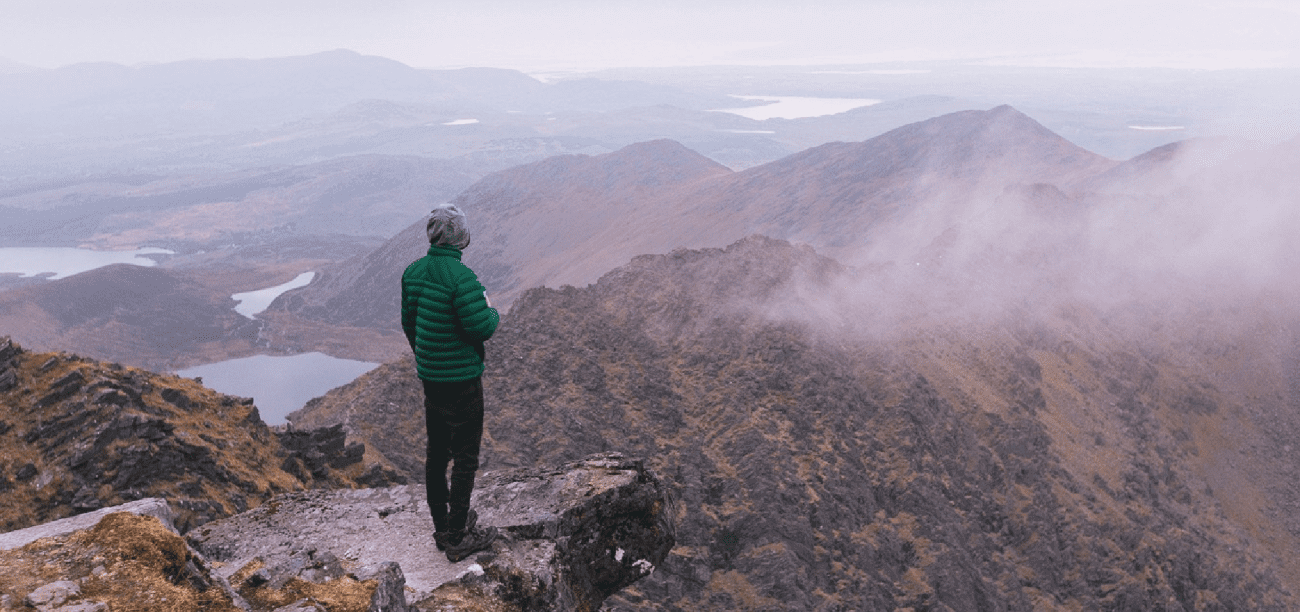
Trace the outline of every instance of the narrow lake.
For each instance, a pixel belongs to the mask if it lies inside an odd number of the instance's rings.
[[[116,263],[124,263],[147,267],[156,266],[155,260],[142,256],[153,254],[173,254],[173,251],[159,248],[144,248],[131,251],[97,251],[86,249],[67,247],[2,247],[0,251],[0,273],[15,273],[28,277],[44,274],[52,274],[49,280],[55,280]]]
[[[263,420],[270,425],[285,424],[287,414],[302,407],[310,399],[323,395],[329,390],[348,383],[379,365],[375,363],[335,358],[318,352],[287,356],[275,356],[259,355],[208,364],[176,371],[177,375],[188,378],[201,377],[204,385],[219,392],[237,396],[253,398]]]
[[[764,96],[732,95],[732,97],[747,100],[770,102],[760,106],[731,109],[718,109],[719,112],[726,112],[761,121],[774,118],[789,119],[816,117],[842,113],[853,109],[880,103],[883,100],[875,99],[799,97],[789,96]]]
[[[246,317],[252,319],[255,315],[264,311],[278,296],[287,291],[308,285],[313,280],[315,273],[308,271],[300,274],[292,280],[276,286],[253,291],[233,294],[231,298],[239,302],[233,310]]]

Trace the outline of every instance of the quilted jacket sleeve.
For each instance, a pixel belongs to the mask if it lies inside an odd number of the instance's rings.
[[[481,343],[492,337],[499,323],[499,314],[496,309],[488,306],[485,289],[476,276],[468,267],[462,267],[463,271],[454,304],[465,341],[473,343]]]

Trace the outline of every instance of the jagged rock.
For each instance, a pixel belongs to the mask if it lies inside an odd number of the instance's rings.
[[[20,481],[26,481],[31,479],[37,475],[39,471],[33,463],[26,463],[19,468],[15,475],[15,478]]]
[[[17,373],[15,369],[15,359],[22,351],[20,347],[14,343],[8,336],[0,337],[0,392],[8,391],[17,386]]]
[[[190,409],[193,405],[193,401],[182,391],[172,388],[167,388],[160,391],[160,397],[164,400],[182,409]]]
[[[346,444],[346,433],[340,423],[332,427],[303,431],[291,431],[275,432],[280,442],[288,453],[282,464],[282,469],[303,479],[308,480],[306,474],[302,474],[304,468],[311,477],[318,479],[327,477],[330,468],[341,469],[361,462],[365,451],[365,445],[357,442]],[[300,469],[298,461],[303,465]]]
[[[295,560],[334,554],[345,566],[382,568],[353,572],[361,581],[379,576],[379,587],[395,581],[380,577],[397,569],[413,596],[403,601],[464,601],[466,597],[529,609],[595,610],[607,596],[648,575],[663,561],[675,541],[669,503],[662,482],[639,461],[608,453],[550,469],[519,469],[486,473],[479,478],[473,500],[481,525],[497,526],[503,533],[490,551],[452,565],[434,546],[424,487],[414,485],[377,489],[298,492],[283,495],[254,510],[205,525],[189,534],[190,543],[207,557],[225,564],[219,571],[252,602],[260,596],[255,590],[306,579],[306,572],[295,570]],[[383,563],[397,564],[383,571]]]
[[[21,348],[16,344],[12,340],[9,336],[4,336],[0,338],[0,364],[7,364],[16,356],[21,352]]]
[[[356,482],[363,487],[372,488],[404,484],[408,482],[405,476],[391,469],[386,468],[376,462],[368,466],[365,472],[355,478]]]
[[[377,584],[368,608],[369,612],[407,612],[411,609],[407,604],[405,592],[406,581],[399,564],[392,562],[387,562],[381,564],[373,573],[366,572],[358,576],[362,580],[376,580]]]

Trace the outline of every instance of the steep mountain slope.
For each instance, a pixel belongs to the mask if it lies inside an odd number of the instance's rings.
[[[669,190],[730,173],[727,169],[673,142],[657,141],[629,146],[615,154],[596,156],[559,156],[488,177],[457,198],[467,212],[474,240],[465,257],[494,296],[511,296],[525,287],[564,277],[596,274],[618,263],[602,257],[584,263],[567,254],[597,236],[606,235],[610,226],[626,229],[621,221],[640,208],[650,207]],[[326,323],[397,330],[400,277],[405,267],[425,253],[428,243],[423,220],[407,228],[375,252],[323,271],[321,281],[279,297],[269,310],[287,312]],[[464,203],[491,200],[492,207]],[[657,234],[656,227],[645,230]]]
[[[536,464],[603,450],[643,453],[673,486],[680,503],[678,546],[653,577],[622,596],[615,607],[625,609],[1285,610],[1294,608],[1296,534],[1284,524],[1293,500],[1268,485],[1286,469],[1273,444],[1273,431],[1295,431],[1297,416],[1243,393],[1222,366],[1232,363],[1247,371],[1271,345],[1233,327],[1262,313],[1203,312],[1208,328],[1136,304],[1118,311],[1078,301],[1020,301],[981,313],[932,311],[924,301],[891,315],[889,327],[869,325],[875,308],[898,297],[913,269],[852,270],[789,243],[751,237],[728,247],[637,258],[586,288],[534,289],[520,297],[489,346],[486,465],[494,467]],[[383,366],[290,417],[297,424],[341,423],[398,462],[418,466],[423,432],[418,388],[409,359]],[[1255,390],[1293,403],[1295,395],[1274,381]],[[1295,317],[1274,322],[1295,329]]]
[[[392,483],[395,476],[373,460],[364,462],[365,448],[360,444],[346,445],[342,431],[273,433],[261,420],[251,400],[217,394],[198,382],[62,353],[34,353],[23,350],[7,337],[0,337],[0,482],[0,530],[7,531],[145,497],[166,497],[179,512],[177,526],[183,529],[254,507],[274,494],[312,487],[344,488]]]
[[[717,247],[754,233],[801,241],[836,254],[871,246],[885,223],[911,223],[921,227],[914,240],[924,245],[967,217],[977,217],[1007,192],[1032,184],[1049,184],[1066,201],[1065,191],[1083,179],[1109,169],[1115,163],[1076,147],[1012,108],[1001,107],[988,111],[958,112],[900,128],[865,142],[829,144],[736,174],[670,141],[647,142],[601,156],[562,156],[492,174],[472,186],[453,200],[468,214],[475,238],[465,257],[500,303],[508,306],[526,287],[582,285],[639,254],[667,252],[675,248]],[[405,265],[425,252],[423,229],[412,225],[375,253],[328,274],[321,284],[285,294],[275,307],[325,322],[395,329],[397,319],[395,283]]]

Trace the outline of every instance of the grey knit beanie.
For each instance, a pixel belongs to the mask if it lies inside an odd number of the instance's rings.
[[[434,208],[428,221],[426,228],[430,244],[437,246],[450,247],[463,250],[469,246],[471,238],[465,214],[454,205],[447,202]]]

